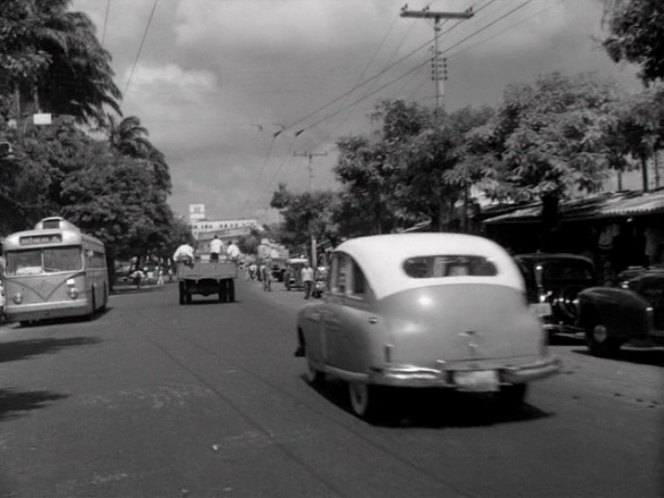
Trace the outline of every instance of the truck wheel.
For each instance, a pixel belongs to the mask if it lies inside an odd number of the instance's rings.
[[[192,302],[192,296],[191,292],[186,291],[186,304],[191,304]]]
[[[227,292],[226,281],[224,280],[219,280],[218,285],[218,292],[219,302],[224,303],[227,301]]]
[[[606,326],[598,320],[595,320],[588,325],[586,329],[586,342],[590,352],[594,355],[602,357],[607,357],[615,355],[619,350],[622,343],[619,339],[610,336]]]
[[[227,294],[228,302],[232,302],[231,303],[235,301],[235,293],[234,282],[231,278],[226,281],[227,287]]]
[[[183,282],[180,282],[178,287],[179,291],[179,304],[182,305],[186,304],[186,294],[185,287]]]

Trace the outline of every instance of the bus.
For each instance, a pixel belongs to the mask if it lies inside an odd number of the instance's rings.
[[[92,317],[97,311],[105,310],[109,293],[109,285],[104,244],[96,238],[81,232],[79,228],[61,217],[50,217],[40,221],[33,230],[21,231],[7,236],[3,242],[3,249],[5,260],[4,280],[5,294],[5,315],[9,321],[25,324],[43,319],[78,316]]]

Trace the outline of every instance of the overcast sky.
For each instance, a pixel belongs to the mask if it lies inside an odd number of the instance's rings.
[[[208,219],[262,217],[279,182],[285,182],[291,190],[305,191],[312,182],[313,188],[336,188],[332,170],[336,157],[335,141],[340,135],[368,133],[372,126],[367,116],[379,99],[398,98],[433,106],[435,92],[427,59],[433,35],[433,21],[399,17],[405,0],[157,0],[139,0],[73,0],[73,9],[86,12],[98,26],[98,35],[113,58],[117,84],[124,94],[122,108],[125,116],[136,115],[149,130],[152,143],[165,153],[174,183],[170,203],[176,213],[186,215],[189,204],[203,203]],[[568,74],[591,70],[631,92],[640,89],[633,66],[613,65],[600,46],[602,9],[600,0],[408,0],[408,10],[461,11],[472,6],[477,14],[470,20],[443,23],[441,47],[447,57],[448,79],[445,85],[445,108],[499,104],[506,84],[532,81],[540,74],[558,70]],[[377,77],[341,99],[348,90],[380,73]],[[314,154],[311,180],[307,169],[309,153]]]

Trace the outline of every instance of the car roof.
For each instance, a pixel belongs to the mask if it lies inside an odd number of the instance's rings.
[[[586,262],[592,264],[592,262],[589,258],[577,254],[563,253],[529,253],[527,254],[523,254],[515,255],[514,258],[521,261],[536,262],[548,261],[563,260],[573,260]]]
[[[485,283],[508,286],[520,290],[524,289],[523,278],[517,266],[505,249],[489,239],[472,235],[449,233],[408,233],[370,236],[351,239],[340,244],[335,250],[347,253],[355,260],[362,269],[377,298],[381,298],[394,293],[412,288],[443,284],[464,283]],[[498,270],[497,276],[462,276],[431,278],[413,278],[408,276],[403,269],[403,263],[409,258],[434,255],[457,255],[482,256],[493,262]]]

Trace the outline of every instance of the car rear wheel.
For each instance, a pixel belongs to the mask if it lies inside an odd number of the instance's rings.
[[[610,336],[606,326],[599,321],[595,321],[586,328],[586,340],[588,348],[593,355],[605,357],[615,355],[619,350],[621,345],[621,341],[615,338]]]
[[[369,422],[373,422],[377,420],[383,407],[383,393],[380,387],[368,384],[364,382],[356,381],[350,381],[348,384],[350,401],[351,407],[354,413],[361,418]]]
[[[185,287],[183,282],[180,282],[178,288],[179,286],[179,304],[182,305],[186,304],[186,294]]]

